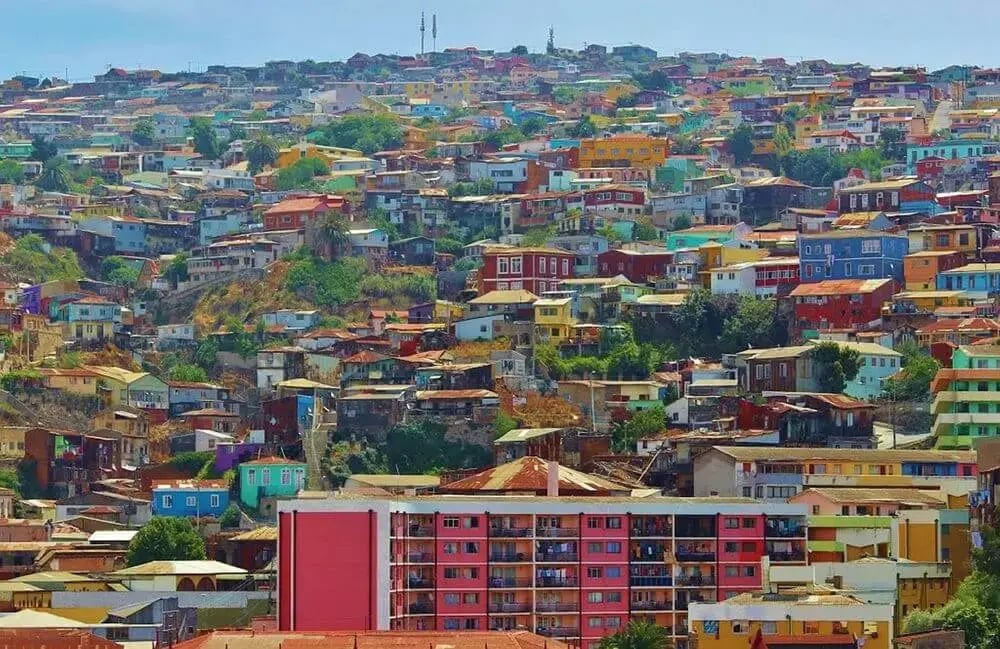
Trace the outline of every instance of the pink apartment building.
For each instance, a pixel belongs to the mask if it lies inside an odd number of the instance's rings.
[[[774,563],[805,563],[806,506],[728,498],[449,496],[363,498],[332,496],[296,499],[279,503],[279,627],[283,630],[495,630],[526,629],[588,649],[638,616],[667,627],[678,649],[687,648],[687,611],[690,601],[718,601],[761,587],[760,560],[766,553]]]

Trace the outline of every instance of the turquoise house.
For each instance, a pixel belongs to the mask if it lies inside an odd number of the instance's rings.
[[[270,456],[239,464],[240,481],[239,486],[239,498],[241,503],[250,508],[258,509],[262,500],[269,498],[292,498],[305,487],[306,465],[301,462]]]
[[[907,150],[907,169],[909,174],[916,173],[916,163],[928,157],[937,157],[949,160],[962,160],[995,154],[997,150],[997,144],[979,140],[946,140],[928,145],[908,145]]]
[[[882,395],[884,381],[900,371],[902,355],[894,350],[876,343],[863,343],[840,341],[834,341],[840,348],[851,349],[857,352],[859,356],[859,371],[853,380],[847,382],[843,393],[858,400],[869,401]],[[818,344],[827,341],[821,340],[812,340],[808,342]]]
[[[5,142],[0,139],[0,159],[7,158],[11,158],[26,159],[30,157],[33,149],[31,141],[21,141]]]
[[[745,239],[747,232],[751,229],[748,225],[741,223],[730,226],[724,225],[701,225],[681,230],[669,232],[666,241],[667,250],[674,251],[689,248],[698,248],[705,244],[715,242],[723,245],[738,239]]]

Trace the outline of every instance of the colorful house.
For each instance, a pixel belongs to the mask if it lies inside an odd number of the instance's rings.
[[[261,507],[263,501],[269,499],[294,497],[306,485],[306,463],[270,456],[239,464],[240,481],[239,486],[239,499],[242,504],[255,510]]]
[[[852,397],[862,400],[872,400],[882,394],[884,381],[900,371],[902,354],[890,348],[874,343],[866,343],[839,341],[832,341],[843,349],[849,349],[857,352],[859,356],[859,370],[854,379],[848,381],[843,392]],[[812,340],[812,343],[825,342]]]
[[[838,230],[816,234],[799,236],[800,281],[804,283],[857,278],[868,279],[892,278],[901,283],[903,276],[903,259],[908,251],[908,241],[906,236],[890,234],[872,230]]]
[[[580,141],[579,162],[581,168],[625,166],[629,167],[654,168],[662,166],[668,156],[670,142],[666,139],[644,135],[621,134],[606,138],[587,138]]]
[[[1000,432],[1000,345],[963,345],[956,348],[952,354],[951,367],[940,369],[930,385],[934,398],[930,411],[935,417],[932,432],[936,438],[936,448],[973,448],[976,438],[997,436]]]
[[[173,481],[155,481],[152,490],[153,495],[152,510],[154,515],[176,517],[210,517],[219,518],[229,505],[229,484],[223,480],[177,480]]]
[[[916,144],[907,146],[907,173],[915,173],[916,165],[919,161],[932,156],[952,160],[966,160],[991,155],[996,152],[996,144],[981,140],[947,140],[925,145]]]
[[[912,212],[921,212],[932,215],[941,211],[935,200],[936,196],[934,189],[928,184],[914,178],[901,178],[887,181],[862,184],[844,188],[838,195],[838,210],[840,214],[852,212],[878,210]]]
[[[152,414],[157,413],[165,419],[169,404],[169,388],[165,382],[147,372],[135,372],[115,367],[99,366],[87,366],[88,369],[97,375],[97,383],[98,395],[103,398],[105,407],[124,405],[142,409]]]
[[[937,276],[941,273],[959,268],[967,263],[964,253],[954,250],[921,250],[923,251],[909,253],[903,260],[905,288],[908,291],[933,291],[937,286]]]
[[[570,339],[573,334],[573,328],[577,321],[574,311],[572,297],[557,297],[552,298],[540,298],[533,304],[535,330],[537,339],[558,344]]]
[[[882,305],[891,299],[894,292],[895,282],[891,279],[843,279],[801,284],[791,291],[790,295],[794,300],[795,323],[801,330],[850,329],[882,319]]]
[[[743,222],[731,225],[702,225],[671,232],[667,235],[666,246],[668,250],[673,251],[684,248],[696,248],[709,243],[717,243],[727,246],[733,246],[748,239],[753,228]]]

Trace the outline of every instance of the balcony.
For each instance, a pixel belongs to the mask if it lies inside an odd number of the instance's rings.
[[[535,528],[535,537],[564,538],[574,538],[579,536],[579,530],[576,528]]]
[[[661,601],[633,601],[630,605],[630,611],[667,611],[672,610],[673,606],[671,602]]]
[[[499,589],[512,588],[530,588],[532,585],[532,580],[529,578],[513,578],[491,577],[489,579],[489,584],[490,588]]]
[[[434,579],[424,578],[416,578],[410,577],[407,581],[408,587],[412,589],[433,589],[435,585]]]
[[[434,605],[430,602],[414,602],[408,605],[407,610],[409,614],[434,614]]]
[[[672,536],[672,528],[668,526],[656,527],[658,526],[648,526],[644,527],[633,527],[630,535],[634,538],[661,537],[668,537]]]
[[[560,638],[567,637],[572,638],[579,637],[579,629],[576,627],[538,627],[535,632],[539,635],[547,637]]]
[[[530,553],[496,553],[494,554],[490,554],[489,559],[490,562],[505,563],[530,562]]]
[[[766,538],[804,538],[806,535],[806,526],[782,527],[776,527],[768,526],[766,529]]]
[[[412,525],[405,530],[405,535],[411,537],[430,537],[434,536],[434,529],[432,526]]]
[[[673,578],[668,575],[663,575],[659,576],[630,576],[630,585],[634,587],[668,587],[673,585]]]
[[[553,553],[535,553],[536,561],[546,563],[577,562],[579,559],[579,553],[559,552],[555,552]]]
[[[680,562],[702,563],[711,562],[715,562],[716,558],[716,554],[713,552],[704,552],[682,551],[680,550],[676,552],[676,560]]]
[[[410,552],[406,554],[406,561],[410,563],[433,563],[433,554],[429,552]]]
[[[493,602],[489,604],[489,613],[529,613],[531,610],[531,604],[527,602],[504,603],[498,602]]]
[[[767,553],[772,562],[805,562],[805,552],[801,551],[781,552],[772,552]]]
[[[676,585],[680,587],[690,587],[711,586],[715,585],[715,575],[680,575],[676,577]]]
[[[675,608],[679,611],[687,611],[691,603],[698,603],[705,602],[711,600],[703,599],[692,599],[688,601],[678,601]]]
[[[537,601],[535,604],[535,612],[547,613],[562,612],[574,612],[579,610],[579,603],[567,601]]]
[[[575,578],[544,577],[538,576],[535,582],[535,588],[574,588],[578,587],[579,581]]]
[[[532,528],[490,528],[489,533],[491,538],[519,538],[531,536]]]

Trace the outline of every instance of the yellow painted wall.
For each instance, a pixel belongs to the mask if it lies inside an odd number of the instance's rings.
[[[924,523],[917,523],[901,519],[898,526],[898,558],[907,559],[918,561],[934,562],[938,561],[939,548],[938,543],[938,530],[936,522]]]
[[[747,633],[734,633],[731,621],[719,621],[719,634],[705,634],[702,622],[696,621],[690,625],[692,633],[697,634],[697,649],[747,649],[750,641],[761,626],[760,621],[749,621]],[[833,635],[834,622],[807,622],[792,620],[784,620],[776,623],[778,635]],[[865,649],[889,649],[889,633],[892,622],[888,620],[876,621],[877,637],[867,637],[865,645]],[[865,621],[846,621],[847,632],[858,637],[865,636]],[[767,641],[767,633],[763,638]]]
[[[667,157],[669,142],[666,138],[659,138],[643,135],[619,135],[611,138],[593,138],[580,140],[579,164],[581,168],[603,167],[609,166],[608,161],[627,161],[626,166],[645,168],[661,167]]]

